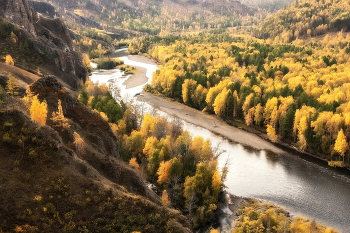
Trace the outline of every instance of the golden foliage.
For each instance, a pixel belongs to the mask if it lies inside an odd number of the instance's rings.
[[[11,55],[6,55],[5,59],[5,63],[8,65],[14,66],[14,61]]]
[[[266,128],[268,138],[273,142],[277,142],[279,138],[274,127],[268,124],[267,126],[267,130]]]
[[[37,95],[35,95],[32,100],[32,103],[30,109],[30,115],[32,120],[42,126],[46,125],[47,115],[48,112],[47,105],[46,101],[40,102]]]
[[[168,206],[172,205],[171,204],[171,200],[170,202],[169,196],[166,190],[165,189],[162,193],[161,199],[163,204],[163,205]]]
[[[345,154],[349,147],[346,136],[345,137],[344,133],[342,128],[338,133],[336,141],[335,140],[334,150],[340,154],[340,155],[344,157]]]
[[[106,121],[108,121],[108,116],[103,112],[98,112],[102,118]]]
[[[170,174],[171,162],[169,161],[165,161],[167,162],[162,161],[159,166],[159,168],[157,172],[158,178],[157,182],[160,184],[164,183],[168,183],[170,180]]]
[[[130,159],[129,164],[135,168],[138,169],[140,168],[140,165],[138,163],[136,158],[134,157]]]

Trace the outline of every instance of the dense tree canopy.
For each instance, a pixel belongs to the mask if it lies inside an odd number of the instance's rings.
[[[347,141],[349,141],[350,109],[349,105],[350,97],[349,55],[350,39],[340,32],[336,35],[324,39],[320,41],[312,40],[308,43],[298,40],[291,44],[272,43],[269,39],[265,41],[246,36],[231,36],[222,34],[223,41],[213,40],[213,34],[209,33],[180,37],[171,43],[148,48],[148,53],[162,64],[160,68],[154,75],[148,90],[161,93],[195,108],[215,114],[227,120],[243,120],[249,126],[259,128],[264,126],[270,139],[274,141],[280,140],[290,142],[301,150],[311,150],[330,160],[338,160],[336,154],[342,150],[334,148],[338,133],[342,128]],[[344,152],[343,160],[348,155]]]

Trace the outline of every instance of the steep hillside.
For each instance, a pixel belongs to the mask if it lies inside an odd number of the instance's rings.
[[[257,37],[266,39],[269,38],[276,38],[282,42],[288,42],[297,38],[316,36],[324,34],[330,31],[338,31],[342,30],[346,31],[350,30],[350,2],[345,0],[326,0],[322,1],[316,0],[299,0],[290,5],[285,9],[281,10],[267,19],[256,28],[255,34]]]
[[[81,55],[76,51],[71,39],[69,32],[63,22],[57,18],[49,18],[35,12],[31,7],[26,0],[21,1],[17,0],[7,0],[0,3],[0,52],[1,58],[9,54],[12,58],[15,65],[38,75],[45,74],[56,74],[64,82],[73,88],[77,88],[80,80],[85,81],[87,74],[87,70],[83,64]]]
[[[52,111],[57,111],[58,99],[62,102],[63,111],[70,124],[69,128],[55,125],[49,119],[46,126],[40,126],[32,121],[26,111],[25,102],[18,99],[10,101],[14,103],[14,111],[5,111],[1,104],[0,123],[0,157],[1,161],[0,170],[0,232],[131,232],[135,231],[150,232],[189,232],[187,219],[176,211],[163,207],[158,196],[145,186],[144,182],[136,170],[118,159],[119,155],[117,141],[108,124],[98,113],[91,111],[68,93],[54,77],[45,77],[31,85],[31,90],[47,103],[50,117]]]

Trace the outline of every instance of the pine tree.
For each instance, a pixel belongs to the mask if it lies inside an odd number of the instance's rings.
[[[0,86],[0,113],[4,111],[4,106],[6,103],[6,93],[4,89],[3,89],[1,85]]]
[[[61,101],[62,100],[58,100],[58,111],[56,112],[54,112],[53,111],[51,120],[54,122],[55,126],[66,128],[69,128],[70,126],[68,122],[68,120],[64,115],[62,106]]]
[[[12,74],[9,74],[8,77],[8,79],[6,87],[6,91],[10,96],[15,97],[19,95],[19,86],[15,78]],[[13,110],[14,110],[14,103],[13,98],[11,101]]]

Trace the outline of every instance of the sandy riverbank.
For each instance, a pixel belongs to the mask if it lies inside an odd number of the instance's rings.
[[[134,70],[134,74],[129,77],[123,84],[125,85],[127,89],[139,86],[144,84],[147,83],[148,79],[146,75],[146,69],[142,67],[134,66],[132,67],[136,68]],[[126,57],[130,60],[137,62],[153,65],[157,65],[153,60],[148,58],[144,56],[136,55],[131,55],[125,50],[121,50],[123,51],[118,51],[112,54],[112,57]]]
[[[215,115],[211,115],[197,110],[184,105],[177,102],[168,100],[148,93],[144,93],[144,95],[137,98],[143,98],[143,102],[144,101],[156,108],[173,116],[175,116],[185,121],[204,128],[214,133],[222,136],[229,140],[251,147],[262,150],[268,150],[272,151],[276,153],[285,153],[284,151],[265,140],[256,135],[229,125],[224,121],[220,118]]]
[[[139,86],[144,84],[147,83],[148,79],[146,76],[146,69],[141,67],[135,67],[134,72],[133,76],[132,74],[125,82],[122,83],[126,86],[126,90],[127,89]]]

